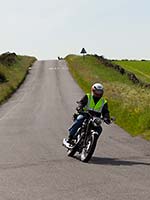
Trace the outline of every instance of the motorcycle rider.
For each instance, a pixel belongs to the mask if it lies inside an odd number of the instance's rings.
[[[82,124],[85,118],[86,117],[79,113],[82,111],[86,111],[86,109],[91,109],[95,111],[100,111],[98,112],[102,113],[97,116],[97,117],[101,117],[101,114],[103,118],[105,123],[108,124],[111,122],[108,107],[107,100],[103,98],[104,88],[102,84],[100,83],[96,83],[92,85],[91,89],[91,93],[87,93],[79,102],[76,102],[79,104],[77,108],[75,109],[77,110],[79,114],[74,114],[75,119],[73,124],[72,125],[68,130],[69,130],[69,134],[67,142],[70,143],[73,137],[77,131],[78,129]],[[101,134],[102,130],[102,129],[100,126],[97,131],[98,131],[99,135]]]

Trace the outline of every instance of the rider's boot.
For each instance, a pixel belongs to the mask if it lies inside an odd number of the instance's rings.
[[[71,142],[73,138],[73,136],[71,135],[69,135],[67,141],[68,143],[72,143]]]

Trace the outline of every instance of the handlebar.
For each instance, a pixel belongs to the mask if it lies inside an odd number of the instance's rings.
[[[89,109],[85,111],[80,111],[79,114],[86,115],[90,117],[91,115],[91,117],[96,116],[100,117],[101,119],[101,120],[105,121],[106,120],[102,117],[101,116],[101,112]],[[110,119],[111,123],[116,120],[116,118],[112,116]]]
[[[85,111],[80,111],[79,114],[91,116],[101,116],[101,113],[100,112],[89,109]]]

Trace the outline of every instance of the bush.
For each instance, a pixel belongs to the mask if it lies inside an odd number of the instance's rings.
[[[4,74],[1,72],[0,73],[0,83],[2,83],[6,82],[6,78]]]
[[[2,65],[10,66],[16,62],[17,57],[18,56],[14,53],[7,52],[0,55],[0,63],[4,64]]]

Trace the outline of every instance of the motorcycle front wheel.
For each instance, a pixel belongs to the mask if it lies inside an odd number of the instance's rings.
[[[67,154],[69,157],[73,157],[77,150],[77,148],[73,147],[72,149],[68,149]]]
[[[84,162],[88,162],[91,158],[95,150],[97,142],[97,138],[98,139],[97,135],[93,134],[91,135],[87,138],[85,147],[82,149],[81,156],[81,161]]]
[[[80,140],[81,136],[80,133],[79,136],[78,134],[76,138],[75,141],[76,139],[74,146],[73,144],[72,148],[68,149],[67,154],[69,157],[73,157],[76,152],[77,152],[78,148],[78,144]]]

